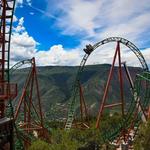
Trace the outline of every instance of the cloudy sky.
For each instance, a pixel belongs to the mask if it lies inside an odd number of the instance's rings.
[[[17,0],[13,26],[13,31],[11,47],[11,62],[12,64],[23,59],[35,57],[37,65],[79,65],[84,54],[83,49],[86,44],[94,44],[108,37],[115,36],[119,36],[127,39],[132,42],[140,49],[144,56],[148,64],[150,64],[150,0],[143,0],[139,2],[136,0],[56,0]],[[117,43],[111,43],[104,46],[100,47],[95,51],[93,52],[88,61],[87,64],[107,63],[111,63],[116,44]],[[135,65],[139,64],[137,59],[133,52],[122,46],[121,52],[123,61],[127,61],[129,65]]]

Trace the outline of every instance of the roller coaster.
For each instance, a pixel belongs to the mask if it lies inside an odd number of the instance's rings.
[[[13,18],[15,3],[16,2],[12,0],[6,1],[7,0],[3,0],[1,1],[0,2],[0,46],[0,89],[1,89],[0,96],[1,97],[0,104],[0,136],[1,138],[0,147],[3,147],[6,143],[10,143],[9,144],[10,149],[13,149],[13,123],[14,123],[12,115],[7,117],[6,118],[5,112],[6,106],[8,102],[10,106],[11,104],[11,100],[15,98],[17,94],[17,84],[14,84],[10,83],[9,73],[9,69],[10,51],[10,46],[12,27]]]
[[[17,140],[13,137],[16,135],[18,139],[24,141],[24,147],[26,147],[27,148],[30,143],[30,139],[29,134],[30,136],[33,131],[37,131],[39,133],[36,133],[38,137],[42,137],[46,135],[46,129],[44,128],[43,121],[43,116],[41,108],[41,103],[39,91],[37,75],[36,70],[35,59],[33,58],[30,60],[21,61],[15,65],[10,69],[10,48],[12,28],[15,5],[16,1],[14,0],[1,0],[0,3],[0,39],[0,75],[0,140],[0,148],[14,149],[14,140]],[[24,64],[30,64],[29,74],[28,75],[25,83],[21,93],[21,97],[19,98],[17,97],[18,93],[17,88],[17,84],[15,83],[10,83],[11,79],[10,78],[16,70]],[[16,108],[13,107],[12,101],[14,98],[16,102],[16,98],[19,99]],[[20,110],[24,109],[22,110],[24,110],[23,120],[20,120]],[[36,108],[33,100],[33,96],[36,94],[37,103],[36,104]],[[20,122],[18,122],[18,117],[19,119]]]
[[[37,75],[36,65],[35,63],[35,59],[34,57],[31,59],[23,60],[17,63],[13,66],[10,69],[10,76],[14,76],[15,72],[16,72],[21,68],[25,68],[27,73],[26,74],[27,78],[25,79],[23,87],[18,85],[20,89],[21,93],[19,92],[18,91],[18,95],[15,100],[17,102],[13,104],[14,108],[14,119],[16,123],[17,131],[18,132],[22,134],[21,137],[22,138],[22,135],[26,135],[23,138],[23,139],[25,142],[24,146],[26,150],[30,144],[32,140],[38,137],[39,138],[45,139],[48,141],[50,141],[47,129],[44,127],[43,114],[41,105],[41,101],[39,89],[39,85]]]
[[[110,70],[105,89],[103,97],[100,105],[96,123],[95,128],[100,129],[101,121],[104,109],[119,106],[121,106],[122,110],[122,119],[119,124],[117,124],[115,128],[113,127],[106,130],[101,130],[104,142],[109,142],[113,143],[114,141],[117,143],[121,140],[127,142],[130,136],[131,132],[133,132],[133,138],[138,132],[139,126],[142,121],[146,121],[147,119],[145,112],[148,108],[150,101],[150,73],[146,62],[140,50],[131,42],[126,39],[119,37],[111,37],[103,40],[93,45],[86,45],[86,49],[83,49],[85,53],[79,67],[74,84],[72,90],[72,95],[70,101],[68,112],[67,120],[65,124],[65,129],[66,131],[71,129],[73,125],[74,120],[78,102],[77,98],[80,94],[80,106],[82,118],[83,121],[83,110],[85,113],[85,117],[89,116],[88,115],[82,88],[80,81],[85,68],[86,63],[91,53],[92,53],[98,48],[108,43],[115,42],[117,43],[116,49],[112,64]],[[14,132],[16,131],[17,138],[22,138],[26,147],[30,142],[30,137],[27,135],[36,130],[41,137],[47,134],[43,121],[43,115],[41,107],[41,103],[37,77],[36,67],[34,58],[26,60],[19,62],[10,69],[10,47],[12,28],[14,11],[15,7],[15,0],[0,0],[0,28],[1,26],[0,35],[0,101],[0,147],[7,145],[9,149],[13,149],[14,145],[13,144]],[[138,59],[141,65],[142,70],[140,74],[137,74],[135,80],[133,81],[127,66],[121,61],[120,50],[120,44],[122,44],[129,48],[135,55]],[[119,81],[121,101],[118,103],[107,105],[106,100],[110,83],[112,76],[116,59],[118,55],[119,67],[118,66],[119,74]],[[30,64],[29,74],[28,75],[22,91],[21,96],[17,98],[18,93],[16,83],[10,83],[12,77],[14,72],[25,64]],[[124,107],[122,73],[122,68],[125,67],[125,71],[131,86],[132,95],[130,103],[130,106],[125,114]],[[36,92],[38,101],[38,110],[33,103],[33,91],[34,87]],[[23,110],[23,118],[19,125],[18,119],[19,118],[20,110]],[[13,107],[12,102],[14,98],[18,99],[16,108]],[[90,125],[85,123],[83,127],[90,128]],[[8,114],[6,112],[10,110]],[[89,119],[86,117],[86,121]]]
[[[129,135],[131,130],[133,131],[134,129],[134,136],[135,136],[138,130],[139,124],[140,124],[142,120],[146,120],[145,110],[147,109],[149,103],[150,97],[150,74],[145,60],[142,54],[138,48],[132,43],[126,39],[119,37],[111,37],[103,40],[93,45],[87,45],[85,49],[84,50],[85,54],[80,64],[74,84],[72,92],[72,97],[70,101],[67,120],[65,126],[65,130],[67,130],[71,129],[73,123],[75,112],[77,108],[77,103],[79,103],[77,99],[80,90],[79,89],[78,83],[81,79],[81,75],[83,74],[86,62],[91,53],[96,49],[101,46],[107,43],[112,42],[117,42],[117,45],[112,65],[110,71],[105,90],[101,105],[100,105],[98,117],[97,116],[96,128],[99,128],[100,124],[100,120],[102,116],[104,108],[115,107],[113,106],[123,105],[123,102],[117,104],[107,105],[106,104],[106,97],[108,93],[108,90],[112,76],[112,72],[114,68],[114,63],[118,52],[120,79],[120,84],[121,92],[123,92],[121,83],[122,77],[122,69],[121,64],[122,64],[120,56],[120,43],[128,47],[135,55],[138,59],[141,65],[142,69],[142,73],[136,75],[136,78],[134,82],[132,81],[131,76],[128,70],[126,65],[125,64],[126,73],[132,89],[132,94],[131,103],[129,109],[128,109],[126,114],[123,116],[122,120],[115,128],[107,129],[107,131],[101,130],[102,133],[104,141],[109,141],[111,142],[116,141],[118,142],[123,136],[125,141],[127,139]],[[121,96],[123,96],[123,93],[121,93]],[[142,86],[145,85],[145,88]]]

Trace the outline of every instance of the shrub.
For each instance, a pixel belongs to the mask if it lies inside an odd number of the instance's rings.
[[[34,142],[33,142],[29,148],[29,150],[51,150],[50,145],[47,143],[43,141],[39,140],[38,140]]]

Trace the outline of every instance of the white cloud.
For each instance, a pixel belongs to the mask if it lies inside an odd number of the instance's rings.
[[[16,6],[21,7],[23,7],[23,3],[27,4],[27,5],[31,6],[32,2],[31,4],[31,0],[16,0]]]
[[[18,26],[15,28],[12,29],[16,32],[21,32],[25,31],[25,27],[23,26],[24,20],[24,19],[25,18],[21,17],[18,22]]]
[[[22,4],[23,2],[23,0],[17,0],[15,1],[19,4]]]
[[[13,28],[13,32],[11,44],[11,64],[13,64],[21,60],[30,58],[35,57],[38,65],[79,65],[84,54],[83,50],[82,50],[85,46],[87,44],[92,42],[83,40],[79,48],[67,50],[61,45],[60,44],[50,47],[49,50],[37,50],[36,47],[39,43],[31,36],[29,35],[24,26],[24,19],[23,17],[18,20],[18,24],[17,26]],[[113,43],[109,43],[96,49],[91,55],[88,60],[86,64],[92,64],[107,63],[111,63],[114,54],[115,46],[117,46]],[[124,46],[121,47],[122,61],[127,61],[127,65],[141,66],[138,59],[136,57],[134,53],[126,47]],[[149,61],[150,53],[150,48],[148,49],[141,50],[148,63],[150,66],[150,59]]]
[[[34,12],[31,12],[28,14],[33,15],[34,15]]]
[[[27,47],[31,47],[35,48],[36,44],[36,41],[32,38],[34,37],[29,36],[27,32],[23,32],[22,34],[18,34],[18,33],[13,34],[12,43],[19,46]]]
[[[23,17],[18,20],[18,25],[15,27],[13,27],[13,32],[11,40],[11,64],[13,64],[23,59],[30,58],[34,56],[36,49],[36,45],[39,43],[35,41],[33,37],[29,36],[29,35],[26,30],[23,24],[24,23],[24,19]]]
[[[16,0],[16,6],[19,7],[23,7],[23,0]]]
[[[144,0],[139,3],[135,0],[131,1],[121,0],[123,1],[115,0],[108,0],[110,1],[100,0],[102,1],[96,0],[91,1],[89,0],[63,0],[65,1],[58,0],[55,4],[47,0],[48,4],[47,12],[31,6],[31,8],[35,9],[45,15],[55,19],[55,25],[61,29],[62,34],[73,35],[78,35],[82,43],[76,48],[71,49],[67,50],[61,45],[54,45],[47,50],[37,50],[36,48],[39,43],[27,32],[23,24],[24,22],[24,18],[18,19],[18,26],[14,28],[14,33],[12,37],[12,46],[14,51],[13,58],[14,61],[19,60],[23,58],[30,58],[34,56],[36,57],[38,65],[79,65],[83,55],[82,49],[84,48],[86,44],[92,43],[92,44],[102,40],[103,39],[112,36],[119,36],[124,37],[133,42],[139,47],[145,47],[144,43],[148,41],[147,37],[150,35],[150,10],[150,5],[148,5],[149,0]],[[115,46],[110,44],[103,47],[93,52],[88,61],[87,64],[100,63],[111,63],[112,57],[114,52]],[[125,47],[122,53],[123,60],[127,61],[130,66],[134,64],[139,65],[139,61],[131,50],[127,51]],[[150,66],[150,49],[146,47],[142,52],[148,63]],[[56,18],[55,15],[58,15],[58,11],[60,16]],[[20,0],[19,4],[22,4],[23,0]],[[30,3],[31,1],[27,1]]]
[[[18,19],[15,14],[13,17],[13,22],[17,22],[18,20]]]
[[[144,0],[139,3],[135,0],[130,1],[124,0],[121,1],[117,0],[111,0],[111,2],[103,8],[107,10],[107,15],[106,13],[107,19],[111,20],[111,22],[117,22],[115,23],[126,22],[127,20],[131,20],[135,17],[141,14],[143,14],[148,11],[148,10],[150,7],[149,5],[147,5],[150,1],[148,0]]]
[[[71,0],[73,1],[65,0],[67,1],[63,1],[59,4],[58,2],[56,5],[56,10],[57,12],[57,8],[61,10],[59,11],[62,11],[63,17],[62,15],[59,21],[58,19],[57,25],[61,28],[66,28],[63,31],[64,34],[74,34],[78,32],[78,33],[83,31],[89,33],[87,34],[93,35],[95,26],[94,20],[98,15],[99,11],[98,11],[102,4],[101,5],[101,1],[93,1],[77,0]],[[49,2],[49,7],[51,7],[51,5]],[[50,9],[48,8],[48,10],[52,10]],[[50,12],[49,12],[50,14],[52,13]],[[65,27],[67,26],[68,28]]]
[[[81,48],[69,50],[64,49],[62,45],[56,45],[52,46],[49,50],[45,51],[46,50],[39,50],[37,51],[36,47],[39,43],[35,41],[33,37],[29,36],[23,25],[24,20],[23,18],[19,19],[19,20],[18,25],[14,31],[12,38],[11,49],[11,64],[13,64],[21,60],[30,58],[35,57],[37,65],[58,65],[62,66],[67,65],[79,65],[84,54],[85,53],[81,50],[85,47],[84,45],[88,43],[90,42],[88,41],[83,41]],[[107,63],[111,63],[112,61],[116,45],[114,43],[110,43],[100,47],[95,50],[90,56],[86,64],[92,64]],[[127,65],[141,66],[138,60],[133,52],[123,45],[121,48],[122,60],[123,61],[127,61]],[[149,59],[150,53],[150,48],[148,49],[141,50],[149,65],[150,63]],[[22,28],[18,27],[20,26],[24,27]],[[17,30],[19,29],[24,29],[22,30]]]
[[[116,43],[110,43],[103,45],[98,48],[90,55],[86,64],[104,64],[102,63],[112,64],[113,59],[115,52],[116,47]],[[122,44],[120,44],[121,56],[121,61],[123,62],[125,61],[129,67],[130,66],[140,67],[142,66],[136,55],[135,56],[134,52],[124,45]],[[149,67],[150,67],[150,48],[145,49],[141,50],[141,52],[143,55]],[[118,57],[116,60],[116,65],[118,65]]]
[[[54,45],[56,46],[52,46],[48,51],[40,51],[36,52],[35,57],[37,61],[38,65],[58,65],[62,66],[67,65],[79,65],[80,61],[81,55],[80,51],[76,49],[74,50],[68,51],[64,49],[62,45]]]
[[[14,46],[28,48],[32,49],[31,48],[34,50],[37,44],[38,44],[34,39],[33,37],[29,36],[29,35],[26,30],[24,26],[24,19],[22,16],[18,21],[18,25],[15,27],[13,27],[13,32],[11,44]]]
[[[92,38],[93,40],[94,41],[101,40],[104,38],[117,35],[125,37],[133,41],[139,40],[140,37],[148,31],[150,35],[150,25],[149,27],[150,21],[149,22],[150,12],[150,5],[147,5],[150,1],[146,0],[140,1],[140,3],[135,0],[130,1],[122,0],[121,1],[117,0],[100,0],[102,1],[96,0],[91,1],[89,0],[66,0],[52,4],[50,1],[47,1],[49,4],[47,9],[47,13],[54,14],[58,14],[59,11],[59,20],[56,20],[56,25],[62,30],[62,34],[71,35],[82,35],[81,39],[85,39]]]
[[[129,39],[135,40],[136,41],[141,37],[142,33],[147,32],[149,32],[150,28],[149,26],[150,22],[150,20],[148,18],[150,17],[150,13],[145,13],[133,18],[133,19],[117,25],[113,25],[107,28],[102,31],[101,32],[100,36],[98,36],[102,38],[107,37],[109,37],[111,35],[116,36],[120,36],[125,37]],[[143,39],[144,41],[144,38]]]
[[[82,53],[77,49],[70,50],[68,51],[64,49],[62,45],[56,45],[52,46],[49,50],[45,51],[46,50],[38,50],[37,52],[36,46],[40,44],[33,38],[33,37],[29,35],[24,26],[24,19],[23,17],[18,20],[18,24],[17,26],[13,28],[13,31],[11,43],[11,65],[15,64],[17,62],[25,59],[29,59],[33,57],[35,57],[38,65],[79,65]]]
[[[138,2],[135,0],[130,1],[122,0],[121,1],[117,0],[107,0],[109,1],[101,0],[102,1],[96,0],[91,1],[89,0],[66,0],[59,3],[54,3],[53,6],[51,2],[47,1],[49,4],[47,8],[47,13],[53,13],[54,15],[59,13],[59,21],[56,20],[56,25],[62,30],[62,34],[71,35],[80,37],[82,46],[89,41],[89,43],[95,43],[102,40],[102,39],[114,36],[118,36],[126,38],[134,43],[139,47],[146,47],[145,44],[149,42],[150,28],[149,23],[150,25],[150,5],[148,5],[150,2],[149,0],[145,0]],[[98,50],[94,52],[94,56],[89,59],[87,63],[89,64],[96,63],[110,63],[113,55],[112,50],[108,50],[104,49],[107,51],[102,51],[98,52]],[[139,66],[138,60],[134,54],[129,49],[129,52],[123,51],[122,54],[124,59],[131,65],[135,64]],[[142,50],[142,52],[148,63],[150,64],[149,56],[150,58],[150,53],[147,48]],[[107,52],[107,55],[103,54],[103,53]],[[107,46],[110,48],[112,46]]]
[[[32,5],[31,0],[27,0],[25,1],[29,4],[27,5],[31,5],[31,3]]]
[[[147,48],[143,50],[142,49],[142,53],[148,65],[150,71],[150,48]]]

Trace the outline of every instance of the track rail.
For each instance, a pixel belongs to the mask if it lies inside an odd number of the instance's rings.
[[[85,66],[86,62],[88,59],[88,58],[93,51],[99,47],[110,42],[118,42],[118,41],[129,48],[136,56],[138,59],[142,67],[143,71],[147,75],[145,78],[145,75],[141,75],[142,77],[147,79],[148,70],[148,66],[144,58],[144,57],[138,48],[131,42],[126,39],[119,37],[109,37],[111,38],[107,38],[93,45],[87,45],[85,49],[84,48],[85,54],[80,64],[76,77],[73,88],[72,93],[72,97],[70,101],[68,113],[67,119],[65,127],[65,130],[69,130],[72,126],[73,121],[76,108],[76,104],[77,102],[76,98],[78,93],[79,88],[78,85],[78,81],[79,81]],[[125,119],[123,119],[116,129],[111,129],[111,131],[106,133],[103,133],[104,140],[106,141],[107,140],[112,141],[119,135],[122,130],[123,127],[129,127],[129,126],[131,123],[131,118],[136,108],[136,101],[134,96],[131,101],[131,104],[127,115]],[[136,85],[134,89],[136,92],[138,87],[139,88],[137,85],[138,78],[135,83],[135,84]],[[136,118],[135,123],[137,122],[138,123],[137,119]],[[141,112],[137,113],[139,114]],[[140,120],[139,117],[138,120]],[[139,79],[139,74],[138,77]],[[138,116],[140,115],[136,115]],[[148,91],[147,92],[148,94]]]
[[[12,75],[14,71],[16,71],[19,67],[20,69],[23,65],[30,64],[32,67],[32,59],[25,59],[27,60],[23,60],[17,63],[13,66],[11,67],[9,73],[10,71],[10,75]]]
[[[105,142],[106,141],[110,141],[112,142],[118,138],[119,139],[121,139],[122,138],[120,133],[124,130],[125,130],[127,134],[124,138],[127,139],[130,133],[130,131],[134,132],[134,136],[135,136],[138,130],[139,126],[142,121],[141,116],[142,118],[142,110],[139,111],[139,106],[140,108],[139,101],[139,97],[141,97],[141,93],[144,93],[143,100],[140,99],[141,104],[144,109],[147,108],[148,105],[150,101],[150,72],[144,72],[140,74],[137,74],[136,79],[134,83],[134,93],[131,100],[130,106],[127,113],[125,118],[117,125],[116,125],[115,129],[113,128],[107,130],[109,131],[102,133]],[[143,82],[145,82],[146,86],[145,90],[143,90],[142,85]],[[135,95],[136,93],[136,97]]]
[[[35,61],[35,60],[34,56],[32,59],[27,59],[19,62],[12,66],[10,70],[10,76],[12,76],[16,70],[20,69],[24,67],[24,65],[28,65],[29,69],[28,72],[24,85],[21,90],[21,96],[19,96],[15,112],[14,111],[15,128],[17,137],[21,140],[25,142],[24,147],[28,146],[31,140],[36,139],[31,133],[34,131],[38,131],[39,135],[44,137],[46,135],[43,135],[45,130],[43,123],[43,119],[41,105],[41,101],[39,93],[38,82],[37,77],[37,73]],[[24,115],[21,117],[25,117],[21,120],[19,120],[20,114],[22,111]],[[37,94],[36,97],[37,96],[35,100],[34,96],[35,97],[35,94]],[[19,122],[22,122],[22,124],[19,124]],[[22,107],[23,109],[23,110],[21,109]],[[35,101],[36,99],[36,103]]]

